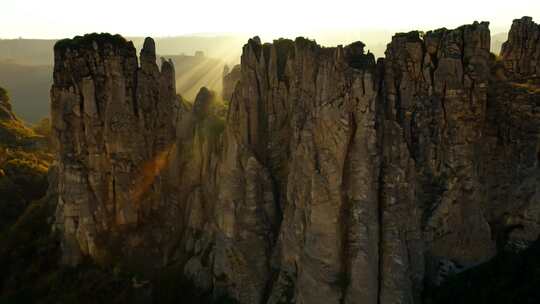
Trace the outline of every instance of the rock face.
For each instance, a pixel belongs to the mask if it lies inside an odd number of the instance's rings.
[[[64,236],[64,260],[69,263],[77,263],[83,254],[106,260],[119,253],[143,259],[147,254],[154,255],[158,244],[168,235],[155,235],[151,227],[161,204],[167,203],[161,196],[167,181],[164,165],[174,144],[176,119],[178,114],[174,81],[174,67],[165,61],[160,70],[156,64],[155,47],[153,39],[147,39],[141,52],[139,67],[135,49],[132,44],[117,36],[86,36],[74,40],[58,42],[55,48],[54,84],[51,90],[53,132],[57,141],[59,172],[59,199],[56,220]],[[131,249],[128,253],[121,250],[129,244]],[[138,229],[144,222],[147,229]]]
[[[540,73],[540,25],[533,22],[532,17],[522,17],[524,18],[514,20],[508,36],[508,41],[502,45],[501,56],[507,71],[516,76],[521,76],[525,77],[532,76],[538,76]]]
[[[538,73],[540,69],[540,25],[534,23],[529,16],[514,21],[509,34],[509,38],[501,52],[500,61],[494,63],[495,68],[501,64],[506,68],[504,73],[496,73],[496,77],[492,77],[489,89],[487,114],[484,134],[485,142],[482,151],[487,157],[482,167],[488,205],[486,214],[491,218],[493,228],[497,230],[495,235],[499,238],[498,245],[503,246],[507,249],[521,250],[527,247],[538,238],[540,219],[538,208],[540,201],[540,115],[538,110],[540,105],[540,80]]]
[[[117,256],[131,266],[153,272],[179,264],[186,278],[217,299],[224,294],[242,303],[420,303],[424,285],[438,285],[446,276],[488,260],[500,250],[521,248],[540,234],[540,124],[538,83],[516,83],[496,76],[501,64],[489,55],[490,35],[487,23],[476,23],[455,29],[395,34],[383,59],[376,61],[360,41],[345,47],[325,48],[303,38],[263,44],[255,37],[245,44],[228,111],[203,87],[192,105],[175,96],[171,64],[156,67],[153,41],[148,40],[141,52],[140,67],[132,45],[118,38],[90,37],[57,45],[53,97],[53,123],[59,147],[59,201],[57,225],[63,231],[65,260],[74,264],[84,255],[107,262]],[[533,31],[509,39],[503,51],[513,50],[532,39]]]
[[[485,118],[489,69],[490,36],[487,23],[476,23],[450,31],[444,29],[426,33],[422,40],[417,33],[398,34],[394,37],[386,52],[384,81],[386,86],[386,100],[390,119],[395,125],[394,135],[404,140],[405,151],[395,151],[397,155],[406,155],[413,164],[397,163],[391,153],[383,166],[384,183],[389,185],[390,189],[382,191],[383,213],[383,257],[389,249],[389,256],[383,261],[381,297],[384,303],[402,302],[418,294],[402,294],[400,290],[419,290],[423,279],[422,268],[427,265],[427,281],[437,282],[442,274],[439,265],[448,264],[463,266],[472,265],[490,258],[495,252],[495,245],[492,241],[490,227],[482,209],[483,193],[478,170],[482,155],[476,153],[482,145],[482,128]],[[397,145],[387,141],[383,148],[383,154],[386,147]],[[395,288],[408,283],[412,288]]]
[[[311,41],[299,38],[295,41],[281,40],[262,45],[256,37],[243,48],[241,78],[237,86],[230,105],[225,151],[224,167],[229,176],[220,187],[219,209],[231,211],[221,213],[219,221],[219,233],[229,244],[230,249],[238,258],[236,263],[223,270],[235,284],[231,286],[241,302],[252,303],[263,302],[266,293],[269,304],[292,299],[299,303],[337,302],[344,296],[357,297],[357,301],[376,298],[378,225],[377,208],[377,190],[379,154],[377,150],[376,113],[378,109],[375,59],[371,54],[364,54],[361,45],[325,49]],[[269,285],[271,278],[277,276],[277,280]],[[349,256],[352,247],[357,249]],[[351,281],[347,289],[345,281]]]
[[[222,82],[222,98],[229,101],[232,99],[232,95],[234,91],[236,85],[240,79],[241,75],[241,69],[240,65],[235,65],[230,71],[227,65],[224,68]]]

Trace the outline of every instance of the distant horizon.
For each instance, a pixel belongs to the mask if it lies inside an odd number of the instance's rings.
[[[138,0],[126,1],[93,0],[91,4],[76,0],[56,0],[48,1],[26,0],[4,0],[2,4],[3,15],[0,21],[0,38],[5,39],[38,39],[51,40],[69,38],[87,33],[100,32],[119,34],[126,37],[162,37],[228,35],[245,36],[259,36],[268,39],[315,35],[340,32],[353,32],[360,36],[362,32],[406,32],[414,30],[426,31],[444,27],[450,29],[477,21],[489,21],[493,33],[508,31],[513,19],[530,16],[536,21],[540,20],[540,0],[513,0],[510,6],[507,1],[476,1],[456,0],[451,3],[428,0],[393,1],[360,3],[352,0],[335,0],[330,4],[319,1],[297,0],[298,1],[275,0],[269,5],[264,5],[264,11],[256,3],[243,0],[218,1],[204,0],[179,3],[171,0],[154,0],[149,8],[147,1]]]
[[[238,39],[243,38],[251,38],[257,36],[269,41],[274,39],[285,38],[293,39],[297,37],[304,37],[314,39],[309,36],[313,35],[350,34],[362,35],[364,33],[393,33],[391,34],[411,32],[419,30],[424,31],[436,30],[441,28],[454,29],[445,26],[427,29],[413,29],[407,30],[403,29],[399,30],[383,29],[345,29],[323,30],[316,32],[311,32],[291,34],[286,34],[275,36],[272,35],[240,33],[226,32],[197,32],[180,34],[164,35],[128,35],[118,32],[111,32],[95,31],[83,32],[69,36],[47,37],[19,36],[0,36],[0,40],[33,40],[52,41],[66,39],[70,39],[79,36],[95,33],[107,33],[115,35],[117,34],[127,39],[138,39],[148,37],[156,39],[179,38],[234,38]],[[508,32],[511,26],[511,22],[505,27],[499,27],[493,28],[490,23],[491,36]],[[461,25],[471,24],[474,22],[489,22],[485,20],[476,20],[469,23],[465,23]],[[513,19],[518,19],[526,16],[521,16]]]

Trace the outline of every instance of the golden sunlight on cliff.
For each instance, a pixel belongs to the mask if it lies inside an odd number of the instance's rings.
[[[132,201],[138,206],[139,206],[144,196],[150,189],[154,183],[156,178],[161,172],[168,162],[172,152],[176,148],[176,144],[172,144],[170,147],[158,153],[154,158],[150,160],[145,162],[142,166],[140,175],[136,181],[133,188],[132,195]]]

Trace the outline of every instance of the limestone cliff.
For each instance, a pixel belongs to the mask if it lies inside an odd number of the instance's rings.
[[[518,67],[536,64],[537,57],[528,55],[515,62],[508,54],[536,38],[534,30],[521,32],[518,19],[502,52],[502,62],[491,56],[488,23],[475,23],[454,29],[396,34],[388,46],[385,58],[376,61],[360,41],[344,47],[325,48],[303,38],[262,43],[256,36],[244,46],[236,82],[228,107],[217,100],[214,94],[203,87],[192,104],[175,96],[173,67],[165,60],[160,70],[156,65],[153,40],[147,39],[138,63],[133,45],[117,36],[87,36],[59,43],[55,49],[55,73],[53,91],[53,124],[59,148],[59,200],[57,225],[63,232],[65,261],[75,263],[84,255],[109,264],[116,258],[133,268],[154,272],[178,265],[187,279],[216,299],[225,294],[242,303],[420,303],[423,286],[440,284],[447,275],[487,261],[500,250],[523,248],[540,234],[540,158],[540,127],[538,82],[527,69],[527,82],[508,81],[504,75],[524,70]]]

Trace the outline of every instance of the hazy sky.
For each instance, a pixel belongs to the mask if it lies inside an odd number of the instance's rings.
[[[363,30],[405,31],[416,29],[426,30],[444,26],[450,28],[475,21],[491,21],[492,33],[500,32],[508,27],[513,19],[526,15],[532,16],[536,21],[540,22],[540,0],[493,0],[489,1],[469,0],[449,0],[445,1],[423,0],[403,0],[399,1],[383,0],[266,0],[262,1],[252,0],[104,0],[0,0],[0,38],[61,38],[89,32],[103,32],[120,33],[127,36],[168,36],[199,33],[239,33],[249,35],[285,36],[327,30]]]

